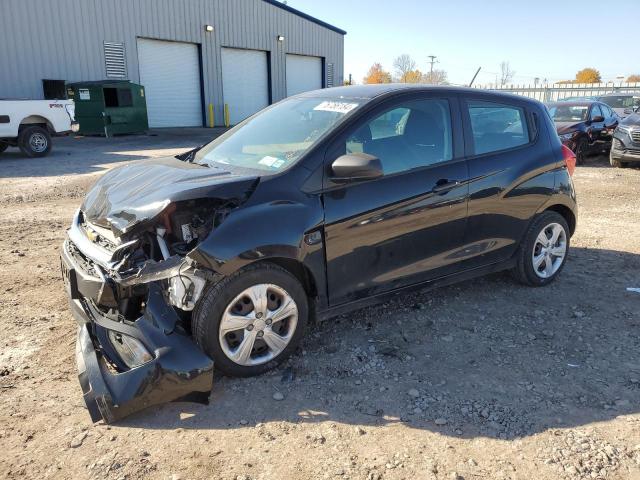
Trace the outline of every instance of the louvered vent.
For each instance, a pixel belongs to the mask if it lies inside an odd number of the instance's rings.
[[[125,47],[123,43],[108,42],[104,42],[104,51],[106,75],[107,78],[114,78],[123,79],[127,77],[125,54]]]
[[[334,64],[332,63],[328,63],[326,67],[326,73],[327,77],[326,82],[326,87],[329,88],[334,86]]]

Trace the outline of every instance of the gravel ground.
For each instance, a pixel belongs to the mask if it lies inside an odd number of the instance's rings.
[[[537,479],[640,479],[640,294],[625,289],[640,286],[640,169],[610,169],[605,158],[593,158],[575,173],[581,216],[566,269],[554,286],[534,290],[515,284],[507,274],[499,274],[426,293],[413,294],[314,326],[297,354],[278,370],[254,379],[216,378],[210,406],[178,402],[141,412],[113,426],[91,424],[82,399],[74,362],[75,325],[67,308],[59,273],[58,251],[67,226],[87,187],[104,171],[121,162],[180,152],[213,136],[211,130],[169,131],[148,137],[58,139],[53,155],[43,160],[29,160],[7,151],[0,159],[0,325],[3,331],[0,364],[0,470],[1,478],[226,479]]]

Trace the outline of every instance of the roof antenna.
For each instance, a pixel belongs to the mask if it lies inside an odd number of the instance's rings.
[[[476,72],[471,81],[469,84],[469,86],[470,88],[473,84],[475,80],[481,69],[481,67],[479,67]]]

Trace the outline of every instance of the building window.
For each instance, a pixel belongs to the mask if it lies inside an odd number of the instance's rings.
[[[124,43],[104,42],[104,52],[106,75],[107,78],[116,78],[123,79],[127,77],[125,51]]]
[[[326,67],[326,73],[327,77],[326,82],[326,87],[329,88],[334,86],[334,64],[332,63],[328,63]]]

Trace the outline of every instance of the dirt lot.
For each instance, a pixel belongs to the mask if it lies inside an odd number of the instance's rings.
[[[0,157],[0,285],[0,478],[229,479],[544,479],[581,478],[640,479],[640,293],[628,292],[626,287],[640,287],[640,169],[611,169],[603,158],[593,159],[575,174],[581,217],[568,264],[559,281],[549,288],[531,289],[517,285],[504,273],[431,292],[401,297],[392,302],[314,326],[296,357],[276,371],[255,379],[217,378],[210,406],[177,402],[137,414],[114,426],[92,425],[83,404],[74,361],[75,325],[67,308],[59,273],[58,251],[66,228],[86,188],[101,173],[121,161],[177,153],[212,136],[208,130],[115,139],[64,139],[55,143],[55,154],[43,160],[27,160],[10,151]],[[284,400],[274,400],[274,392],[283,393]]]

